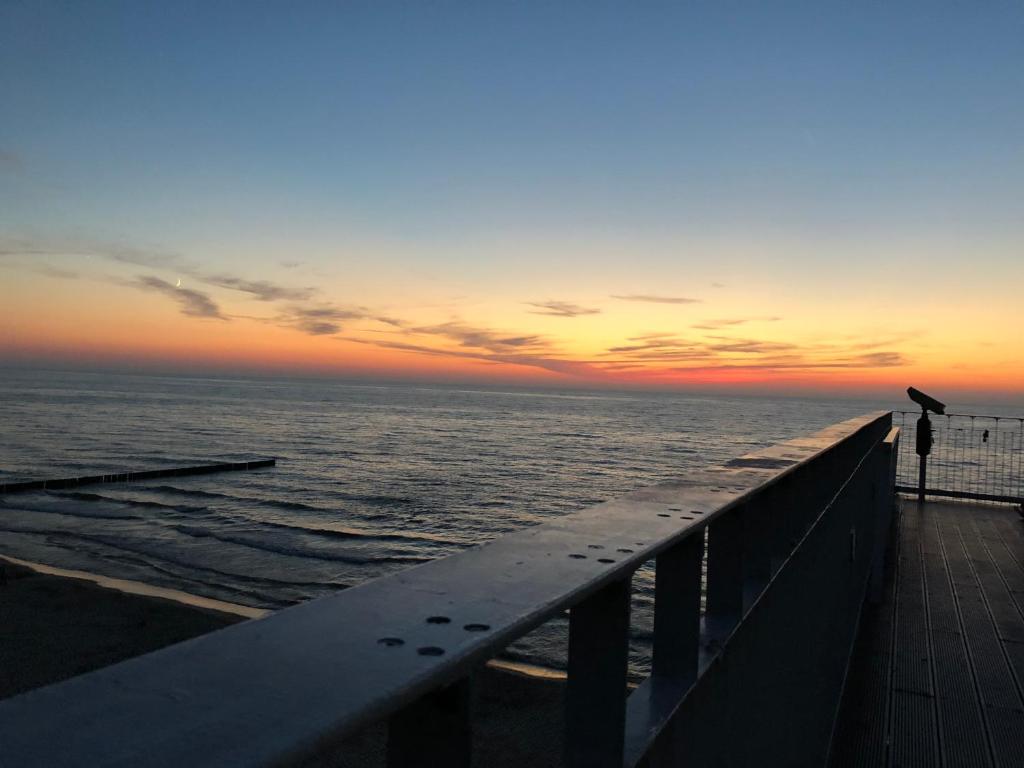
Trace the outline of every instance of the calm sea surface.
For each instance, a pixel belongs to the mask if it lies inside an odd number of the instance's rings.
[[[38,562],[146,582],[251,606],[275,608],[306,600],[487,541],[509,531],[539,523],[640,486],[672,478],[867,411],[901,403],[710,397],[675,395],[503,391],[436,387],[348,385],[324,382],[147,377],[0,371],[0,482],[184,465],[205,461],[278,457],[276,469],[90,487],[81,490],[0,496],[0,553]],[[510,657],[556,669],[564,664],[565,620],[556,620],[509,649]],[[638,674],[648,663],[652,572],[646,567],[635,577],[633,665]]]

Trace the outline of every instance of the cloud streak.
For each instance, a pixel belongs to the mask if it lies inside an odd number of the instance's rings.
[[[691,339],[666,334],[648,334],[628,339],[633,343],[608,347],[601,359],[602,365],[611,370],[640,364],[653,373],[675,372],[752,371],[822,370],[844,368],[881,368],[907,365],[909,361],[902,353],[890,350],[863,351],[877,346],[874,342],[801,345],[787,342],[719,336]],[[680,364],[669,368],[661,367],[673,363]]]
[[[706,330],[720,330],[724,328],[755,322],[775,322],[783,320],[778,316],[763,316],[761,317],[729,318],[724,319],[706,320],[690,326],[695,329]]]
[[[527,349],[547,348],[549,344],[543,336],[526,334],[513,334],[469,326],[459,322],[453,321],[447,323],[410,329],[412,333],[423,335],[438,336],[457,343],[462,347],[482,349],[501,354]]]
[[[158,293],[173,299],[179,304],[182,314],[193,317],[208,318],[227,320],[215,302],[205,293],[191,289],[178,287],[158,277],[141,275],[128,284],[146,291]]]
[[[39,243],[28,240],[10,239],[0,243],[0,255],[6,256],[33,255],[98,257],[118,263],[171,272],[210,286],[223,288],[244,293],[260,301],[269,302],[282,300],[293,301],[304,301],[310,299],[316,291],[310,287],[292,287],[266,280],[254,280],[224,272],[211,273],[189,260],[177,254],[113,244],[77,243]]]
[[[200,272],[193,272],[187,274],[207,284],[230,289],[250,294],[258,300],[267,302],[282,300],[301,301],[309,299],[314,293],[313,288],[290,288],[264,280],[251,280],[228,274],[204,275]]]
[[[525,302],[527,305],[536,308],[530,313],[541,315],[570,318],[578,316],[600,314],[602,310],[595,308],[588,308],[570,302],[560,301],[546,301],[542,302]]]
[[[281,313],[269,318],[256,318],[261,321],[275,324],[281,327],[292,328],[308,335],[319,336],[335,335],[342,332],[351,321],[367,321],[396,328],[405,328],[405,323],[398,319],[376,313],[365,307],[341,307],[331,304],[324,303],[311,306],[294,304],[286,307]]]
[[[643,294],[612,294],[611,298],[624,301],[682,305],[699,303],[703,300],[687,297],[679,297]]]

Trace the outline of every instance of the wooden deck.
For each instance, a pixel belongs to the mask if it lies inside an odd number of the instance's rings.
[[[928,502],[922,507],[904,497],[892,546],[897,547],[880,605],[866,607],[850,671],[832,749],[832,767],[852,766],[1024,766],[1024,522],[1013,508],[957,503]]]

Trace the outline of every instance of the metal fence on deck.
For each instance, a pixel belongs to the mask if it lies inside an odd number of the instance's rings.
[[[963,414],[934,415],[930,416],[934,441],[927,463],[926,495],[977,500],[994,503],[1024,503],[1024,418]],[[918,457],[915,452],[915,436],[919,411],[894,411],[894,425],[902,429],[905,436],[899,452],[897,474],[897,489],[904,492],[918,492]]]
[[[472,687],[476,670],[511,642],[568,609],[570,619],[563,764],[579,768],[623,768],[627,766],[780,766],[825,764],[861,608],[880,574],[893,498],[894,454],[900,438],[887,411],[848,420],[821,431],[505,536],[487,544],[73,679],[0,702],[0,766],[187,766],[335,764],[347,737],[375,720],[388,722],[388,768],[472,765]],[[637,569],[652,559],[656,563],[652,675],[632,692],[626,688],[632,578]],[[706,602],[701,607],[702,568],[706,559]]]

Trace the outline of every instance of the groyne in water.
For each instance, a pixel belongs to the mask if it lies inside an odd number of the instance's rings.
[[[221,472],[250,470],[276,466],[276,458],[263,458],[249,461],[207,464],[184,467],[149,470],[140,470],[116,473],[56,479],[28,481],[0,484],[0,494],[45,490],[54,490],[72,488],[94,484],[132,482],[158,478],[209,474]]]

